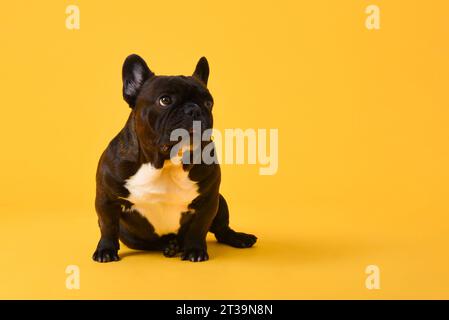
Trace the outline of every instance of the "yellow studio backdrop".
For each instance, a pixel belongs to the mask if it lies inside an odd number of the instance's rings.
[[[449,298],[449,147],[449,95],[449,1],[320,0],[312,1],[73,1],[2,1],[0,16],[1,123],[0,132],[2,155],[0,162],[0,298],[265,298],[269,299],[286,298]],[[189,263],[163,257],[161,253],[139,253],[122,247],[120,263],[100,264],[90,260],[99,236],[94,204],[96,162],[111,138],[122,128],[130,111],[121,94],[121,66],[127,54],[139,53],[157,74],[191,74],[199,57],[205,54],[211,66],[209,86],[215,100],[214,112],[216,128],[274,128],[279,130],[279,171],[273,176],[261,176],[258,165],[223,165],[222,193],[228,198],[233,228],[256,234],[260,239],[253,249],[238,250],[209,241],[210,262]],[[80,10],[80,30],[66,29],[66,7],[75,4]],[[369,4],[380,8],[380,30],[370,30],[365,26]],[[66,289],[68,265],[80,267],[80,289]],[[367,266],[377,266],[381,288],[370,290]]]

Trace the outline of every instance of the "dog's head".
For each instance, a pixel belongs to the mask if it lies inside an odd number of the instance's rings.
[[[213,122],[212,113],[213,99],[207,88],[207,84],[209,73],[209,67],[206,58],[202,57],[198,62],[192,76],[158,76],[153,73],[141,57],[133,54],[127,57],[124,63],[122,72],[123,84],[123,95],[125,100],[134,111],[135,127],[139,140],[145,144],[158,149],[159,153],[168,154],[171,148],[178,141],[170,141],[170,134],[176,129],[184,129],[193,135],[193,121],[201,121],[201,135],[205,130],[212,128]]]

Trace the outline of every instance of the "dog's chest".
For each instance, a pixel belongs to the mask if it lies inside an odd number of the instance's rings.
[[[191,212],[188,207],[191,202],[198,196],[198,185],[188,177],[188,172],[183,170],[182,164],[174,164],[170,161],[166,161],[162,169],[155,169],[150,163],[142,165],[136,173],[127,180],[125,186],[130,193],[127,200],[134,204],[130,210],[136,210],[150,222],[158,235],[162,235],[170,233],[176,233],[180,226],[180,221],[182,213],[187,212]]]

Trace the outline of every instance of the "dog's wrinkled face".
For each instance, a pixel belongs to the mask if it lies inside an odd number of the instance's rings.
[[[170,134],[176,129],[184,129],[193,135],[193,121],[200,121],[202,130],[207,129],[212,127],[212,116],[211,111],[213,102],[210,94],[203,84],[193,77],[175,76],[158,76],[147,82],[138,98],[136,106],[136,113],[141,126],[148,126],[154,130],[155,144],[159,146],[162,152],[167,152],[170,147],[178,142],[176,141],[170,141]]]
[[[192,76],[157,76],[152,73],[142,58],[136,55],[131,55],[125,61],[123,68],[123,95],[135,114],[135,126],[138,137],[142,142],[157,148],[164,154],[169,154],[170,148],[179,141],[170,141],[170,134],[177,129],[183,129],[193,135],[193,122],[198,120],[201,124],[201,131],[212,128],[213,122],[212,113],[213,99],[206,86],[209,72],[208,62],[204,57],[200,59]]]

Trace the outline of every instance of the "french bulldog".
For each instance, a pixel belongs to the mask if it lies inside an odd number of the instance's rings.
[[[213,99],[207,87],[209,68],[207,59],[203,56],[198,62],[192,76],[159,76],[154,74],[140,56],[133,54],[126,58],[122,69],[123,97],[132,110],[124,127],[111,141],[100,158],[96,176],[96,195],[95,204],[101,236],[92,260],[99,262],[119,261],[119,240],[129,248],[139,250],[158,250],[168,257],[180,256],[182,260],[196,262],[209,260],[205,236],[210,232],[214,234],[217,241],[238,248],[248,248],[253,246],[257,239],[254,235],[234,231],[229,225],[229,213],[226,201],[219,191],[221,176],[219,163],[210,163],[185,161],[188,157],[182,157],[183,161],[173,161],[172,150],[177,141],[171,141],[170,134],[173,130],[181,128],[193,135],[193,121],[200,122],[202,131],[213,128],[212,110]],[[180,152],[191,152],[192,145]],[[214,143],[206,140],[200,144]]]

